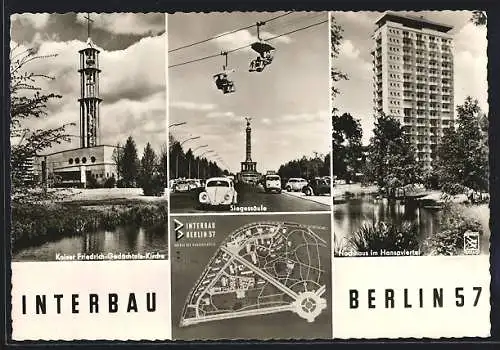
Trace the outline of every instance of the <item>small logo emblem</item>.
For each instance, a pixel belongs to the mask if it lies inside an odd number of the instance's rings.
[[[476,255],[480,254],[479,243],[479,232],[466,231],[464,234],[464,254],[469,255]]]
[[[184,237],[184,233],[180,230],[184,227],[183,223],[182,223],[176,219],[174,219],[174,227],[175,237],[176,241],[178,241]]]

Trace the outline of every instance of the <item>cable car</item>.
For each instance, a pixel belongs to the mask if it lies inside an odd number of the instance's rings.
[[[224,71],[219,73],[218,73],[213,76],[217,89],[221,90],[224,94],[235,92],[235,86],[233,81],[228,78],[228,73],[232,71]]]
[[[251,44],[251,48],[258,53],[267,66],[269,64],[273,61],[273,52],[275,48],[269,44],[261,40],[261,41]]]
[[[275,48],[260,38],[260,27],[266,23],[264,22],[259,22],[256,24],[257,28],[257,35],[258,41],[251,44],[251,48],[259,54],[259,56],[250,62],[250,66],[249,71],[252,72],[256,71],[257,72],[262,72],[266,66],[272,63],[273,59],[273,53],[275,50]]]
[[[223,67],[223,71],[214,75],[213,76],[217,89],[221,90],[224,94],[232,93],[235,92],[235,86],[233,81],[229,79],[229,73],[234,72],[234,70],[227,70],[227,52],[223,52],[220,54],[225,56],[226,63]]]

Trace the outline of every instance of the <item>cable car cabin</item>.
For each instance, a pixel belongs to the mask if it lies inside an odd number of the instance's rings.
[[[273,52],[275,49],[274,47],[267,43],[262,41],[259,41],[252,44],[251,43],[251,48],[258,53],[266,65],[270,64],[273,60]]]
[[[229,80],[226,72],[223,72],[213,75],[217,89],[221,90],[225,94],[235,92],[235,89],[233,81]]]

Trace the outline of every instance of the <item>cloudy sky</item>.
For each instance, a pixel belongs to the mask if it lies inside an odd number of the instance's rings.
[[[148,140],[157,151],[166,141],[166,99],[165,54],[166,42],[164,14],[134,14],[130,13],[102,14],[91,14],[92,22],[91,34],[93,42],[100,51],[100,89],[102,101],[101,106],[101,144],[110,144],[123,143],[130,134],[135,139],[140,155]],[[74,122],[78,125],[67,129],[68,134],[79,135],[79,75],[78,71],[79,57],[78,51],[86,46],[87,34],[87,24],[83,14],[67,13],[69,14],[16,14],[11,17],[11,47],[18,47],[15,52],[28,48],[36,49],[38,55],[50,55],[57,54],[57,56],[34,61],[26,66],[25,70],[54,77],[53,81],[41,81],[38,85],[47,93],[52,92],[60,94],[64,97],[50,104],[47,117],[42,120],[30,120],[29,127],[34,128],[54,127],[66,123]],[[54,147],[53,151],[79,147],[79,139],[73,138],[71,144],[67,143]]]
[[[225,59],[221,56],[169,69],[169,124],[186,121],[186,125],[170,128],[170,132],[180,141],[192,136],[202,136],[199,140],[190,141],[184,145],[193,148],[204,145],[218,153],[233,172],[240,171],[240,163],[245,157],[245,116],[252,117],[252,159],[257,162],[258,171],[275,170],[283,163],[304,156],[312,156],[314,151],[325,154],[329,149],[331,143],[329,103],[328,24],[324,24],[278,38],[270,42],[276,49],[274,62],[261,73],[248,73],[248,63],[258,55],[249,48],[229,54],[229,66],[235,70],[232,76],[236,87],[236,93],[225,95],[215,87],[212,76],[220,71]],[[222,14],[176,14],[168,17],[169,50],[274,17],[281,13],[226,13]],[[169,66],[250,44],[256,40],[256,28],[250,28],[202,44],[169,53]],[[261,30],[264,39],[298,29],[327,19],[326,13],[294,13],[267,23]],[[195,153],[202,153],[203,147]]]
[[[344,29],[344,37],[340,56],[334,61],[334,65],[349,75],[350,80],[336,83],[341,92],[334,102],[340,113],[347,112],[361,120],[364,132],[363,139],[364,143],[368,143],[373,128],[372,79],[372,66],[370,50],[373,44],[371,37],[374,30],[374,23],[383,14],[379,12],[334,12],[335,19]],[[421,15],[428,19],[447,24],[455,27],[449,32],[454,38],[454,66],[455,104],[461,104],[468,95],[478,99],[483,111],[488,112],[487,95],[487,51],[486,26],[478,27],[469,22],[472,13],[468,11],[423,11],[421,12],[401,12],[416,15]]]

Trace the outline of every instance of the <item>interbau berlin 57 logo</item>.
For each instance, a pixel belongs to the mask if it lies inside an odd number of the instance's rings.
[[[175,241],[178,242],[182,239],[186,239],[192,243],[198,241],[202,241],[213,240],[215,237],[215,222],[209,221],[194,221],[182,222],[176,219],[173,219],[175,237]]]
[[[184,236],[184,231],[183,233],[182,229],[184,226],[184,224],[176,219],[174,219],[174,224],[175,240],[177,241],[181,240]]]
[[[480,254],[480,239],[479,232],[466,231],[464,234],[464,254],[471,255],[476,255]]]

